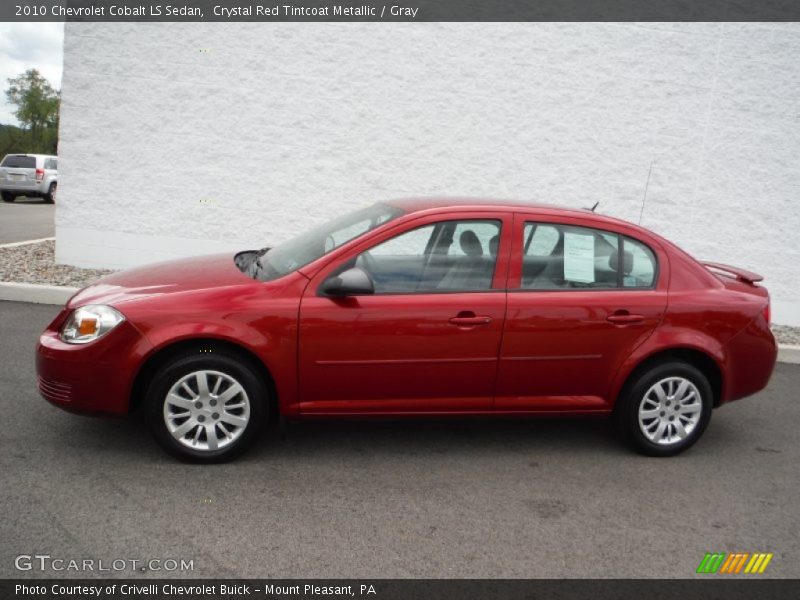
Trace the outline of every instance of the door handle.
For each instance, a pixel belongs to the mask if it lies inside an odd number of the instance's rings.
[[[606,321],[616,324],[625,324],[638,323],[644,321],[645,316],[637,314],[631,314],[626,311],[624,312],[618,312],[608,316]]]
[[[449,319],[449,323],[455,325],[462,327],[470,327],[480,325],[486,325],[492,323],[492,318],[488,316],[477,316],[473,315],[471,316],[457,316]]]

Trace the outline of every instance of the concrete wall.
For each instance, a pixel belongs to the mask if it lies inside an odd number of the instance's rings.
[[[728,262],[763,273],[773,296],[775,321],[800,326],[800,164],[800,24],[66,24],[60,156],[61,177],[56,219],[58,261],[88,267],[122,267],[184,255],[275,244],[317,221],[378,199],[422,195],[462,195],[520,198],[586,207],[600,200],[600,211],[637,222],[647,186],[642,223],[673,240],[700,258]]]

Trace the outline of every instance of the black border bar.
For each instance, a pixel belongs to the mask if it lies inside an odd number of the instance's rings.
[[[743,578],[709,575],[694,579],[668,580],[645,579],[637,580],[540,580],[496,580],[474,579],[459,580],[425,579],[415,580],[379,579],[301,580],[145,579],[18,579],[0,581],[0,597],[4,599],[36,598],[46,600],[84,600],[92,598],[136,600],[160,598],[201,600],[259,598],[302,600],[445,600],[453,599],[464,600],[596,600],[632,598],[645,598],[649,600],[756,600],[793,600],[800,597],[800,579],[780,580],[749,576]],[[268,586],[282,591],[270,595]],[[336,586],[350,590],[335,593]],[[296,587],[297,593],[287,592]]]
[[[796,0],[378,0],[349,1],[312,0],[1,0],[0,5],[0,21],[177,22],[376,22],[389,21],[412,22],[665,22],[800,22],[800,1]]]

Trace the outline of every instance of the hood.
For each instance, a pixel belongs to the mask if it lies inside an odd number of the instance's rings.
[[[221,254],[182,259],[142,266],[112,274],[81,290],[69,300],[67,307],[72,308],[88,304],[106,304],[113,305],[132,300],[152,296],[222,288],[228,286],[253,283],[253,279],[244,274],[236,265],[232,254]]]

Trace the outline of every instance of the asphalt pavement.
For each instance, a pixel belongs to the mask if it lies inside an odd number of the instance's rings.
[[[8,203],[0,201],[0,244],[45,238],[54,236],[54,223],[55,205],[47,203],[41,198],[18,197],[14,203]]]
[[[38,334],[58,308],[0,301],[0,577],[87,576],[93,573],[17,571],[14,565],[18,555],[48,554],[51,558],[137,561],[177,559],[193,560],[193,571],[135,573],[139,576],[266,577],[692,577],[705,552],[774,552],[765,577],[800,577],[800,397],[800,366],[778,364],[770,386],[764,392],[715,411],[708,431],[695,447],[677,458],[657,459],[638,456],[617,443],[606,420],[514,420],[314,423],[291,425],[283,437],[273,432],[235,463],[211,466],[185,465],[167,456],[153,442],[141,418],[106,420],[71,415],[47,404],[36,391],[33,351]],[[131,570],[101,574],[132,576]]]

